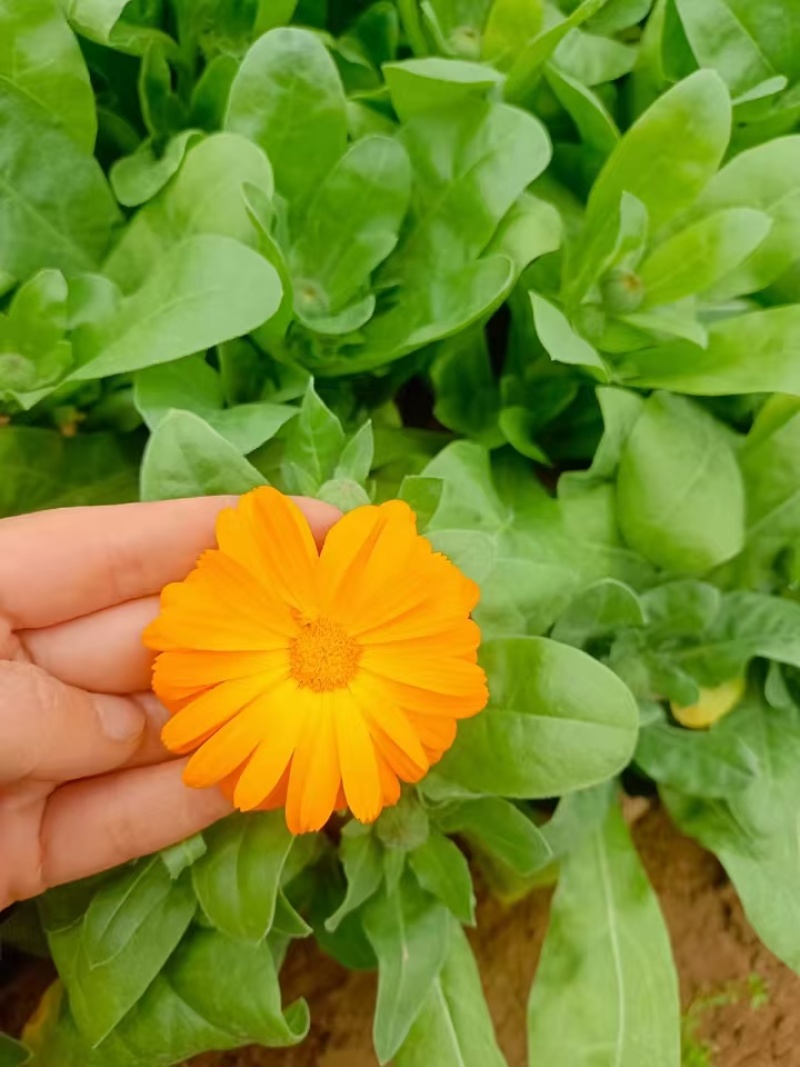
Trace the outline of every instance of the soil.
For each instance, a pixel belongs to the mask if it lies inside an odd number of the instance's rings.
[[[661,810],[636,801],[630,811],[636,842],[665,914],[680,975],[686,1034],[685,1067],[800,1067],[800,980],[759,943],[744,917],[736,894],[716,860],[674,829]],[[286,964],[283,980],[287,1001],[305,995],[312,1009],[312,1031],[307,1041],[296,1049],[275,1051],[254,1048],[193,1059],[190,1067],[377,1067],[371,1048],[370,1028],[375,989],[374,975],[346,972],[307,943],[299,943]],[[526,1001],[547,924],[549,893],[538,892],[510,908],[486,897],[480,904],[474,945],[501,1045],[511,1067],[527,1067],[525,1036]],[[40,962],[25,965],[13,981],[0,987],[0,1028],[15,1032],[34,1006],[47,977]]]

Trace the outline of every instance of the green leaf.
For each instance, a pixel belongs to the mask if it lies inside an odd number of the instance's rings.
[[[394,1059],[395,1067],[429,1067],[433,1064],[450,1065],[454,1067],[506,1067],[506,1062],[497,1044],[490,1014],[483,995],[479,973],[466,936],[453,924],[448,953],[441,971],[435,980],[421,1011]]]
[[[176,879],[206,853],[207,849],[206,843],[202,834],[198,833],[177,844],[159,851],[159,857],[172,879]]]
[[[247,208],[246,193],[252,186],[270,205],[274,187],[272,169],[263,151],[244,137],[225,132],[213,134],[188,149],[178,173],[156,198],[135,214],[105,264],[105,272],[127,293],[141,287],[151,276],[154,264],[186,238],[209,233],[230,237],[259,250],[259,235]]]
[[[559,883],[553,902],[550,924],[529,1003],[528,1030],[531,1063],[544,1062],[550,1067],[569,1067],[595,1059],[622,1067],[640,1067],[645,1061],[656,1067],[677,1067],[680,1060],[680,1008],[677,978],[666,929],[657,900],[631,842],[620,811],[614,805],[604,825],[562,861]]]
[[[621,629],[642,627],[645,623],[643,603],[630,587],[614,579],[601,579],[578,594],[559,617],[551,634],[554,640],[580,648],[596,638],[615,633]]]
[[[625,383],[644,388],[663,388],[695,395],[723,395],[759,392],[800,394],[800,367],[795,357],[800,342],[800,304],[731,316],[711,325],[706,348],[683,341],[631,353],[624,366]]]
[[[141,476],[141,495],[143,500],[176,499],[201,495],[232,494],[243,493],[267,482],[258,470],[240,455],[239,451],[200,417],[188,411],[172,411],[161,420],[148,442],[142,463]]]
[[[289,264],[295,283],[295,304],[299,315],[313,328],[314,318],[336,313],[357,297],[375,269],[394,249],[410,197],[410,167],[407,154],[399,142],[386,137],[367,137],[356,142],[335,165],[320,186],[303,217],[302,225],[289,257]]]
[[[760,48],[757,37],[751,36],[746,25],[737,18],[736,9],[740,4],[719,0],[674,0],[678,12],[689,43],[700,65],[714,69],[723,77],[733,94],[737,95],[774,76],[776,72]]]
[[[404,790],[397,804],[384,809],[375,825],[375,830],[379,839],[386,848],[393,851],[406,852],[416,849],[427,841],[429,833],[429,817],[415,790]]]
[[[748,208],[731,208],[714,213],[681,231],[657,247],[641,265],[639,276],[645,290],[643,308],[676,302],[696,293],[703,293],[722,277],[745,260],[766,238],[772,226],[772,220],[766,213]]]
[[[24,279],[37,270],[48,267],[71,273],[95,269],[106,251],[119,214],[100,165],[79,147],[70,133],[22,90],[0,77],[0,126],[4,131],[0,143],[0,227],[3,237],[0,253],[0,270],[15,279]]]
[[[731,264],[731,269],[714,288],[714,296],[723,299],[760,290],[775,280],[795,261],[800,232],[800,190],[791,178],[800,166],[800,136],[795,135],[774,140],[741,153],[725,165],[707,186],[692,212],[692,217],[706,215],[733,208],[747,208],[766,212],[774,224],[765,239],[741,265]]]
[[[147,923],[151,915],[159,910],[172,889],[172,880],[167,869],[157,855],[132,867],[94,896],[84,918],[83,949],[91,968],[98,967],[113,960],[122,953],[143,925]]]
[[[729,795],[725,801],[694,798],[672,790],[664,790],[664,800],[680,828],[717,854],[737,890],[749,920],[767,947],[795,971],[800,970],[800,909],[796,889],[800,875],[800,842],[796,831],[800,796],[796,770],[800,741],[800,713],[796,707],[768,708],[758,698],[752,696],[748,706],[734,712],[738,736],[755,751],[762,771],[745,790]]]
[[[502,69],[507,69],[527,42],[536,37],[540,32],[544,23],[545,5],[543,0],[493,0],[491,5],[482,36],[482,57]]]
[[[473,846],[505,864],[522,877],[529,876],[547,865],[553,855],[541,830],[515,805],[500,797],[483,797],[459,801],[433,814],[436,824],[447,833],[458,833]]]
[[[138,451],[126,439],[104,433],[84,434],[69,438],[55,431],[26,426],[0,426],[0,468],[4,475],[0,483],[0,516],[9,516],[48,508],[100,504],[116,504],[135,500],[138,495]]]
[[[419,888],[414,878],[407,874],[392,891],[384,890],[367,903],[364,915],[365,930],[378,959],[379,977],[373,1036],[376,1052],[381,1063],[385,1064],[396,1054],[421,1010],[430,990],[446,959],[452,931],[452,919],[447,908]]]
[[[21,1043],[15,1040],[8,1035],[0,1033],[0,1067],[22,1067],[30,1061],[31,1055],[30,1051]]]
[[[334,474],[339,478],[348,478],[362,486],[367,479],[371,470],[374,454],[374,437],[371,421],[366,421],[353,435],[342,450]]]
[[[79,33],[101,43],[107,43],[114,28],[129,0],[65,0],[63,5],[69,20]]]
[[[227,936],[242,941],[261,942],[270,931],[275,915],[276,902],[283,869],[294,839],[286,828],[283,812],[236,814],[204,831],[208,851],[192,867],[193,884],[204,913],[213,925]]]
[[[65,278],[59,271],[45,270],[36,274],[16,290],[7,315],[0,314],[0,401],[9,398],[24,409],[33,406],[68,370],[72,362],[72,348],[65,336],[68,313],[68,288]]]
[[[295,212],[306,201],[345,150],[347,137],[345,97],[336,67],[321,40],[308,30],[289,27],[274,29],[263,35],[249,50],[232,84],[225,127],[249,138],[265,150],[275,171],[277,190],[291,203]],[[302,116],[302,122],[290,120],[293,115]]]
[[[438,766],[439,773],[476,792],[523,798],[556,796],[605,780],[623,768],[632,755],[638,724],[638,712],[631,692],[609,669],[577,649],[542,638],[508,637],[484,642],[480,659],[487,672],[491,697],[488,708],[475,718],[461,721],[457,741]]]
[[[303,494],[313,495],[322,484],[332,476],[343,450],[345,438],[339,419],[327,407],[310,384],[304,396],[299,413],[287,429],[281,469],[287,491]]]
[[[659,393],[649,398],[624,447],[617,479],[617,497],[620,528],[628,543],[659,566],[675,574],[698,575],[734,556],[744,544],[744,490],[741,475],[723,430],[706,412],[681,398]]]
[[[331,933],[335,932],[343,920],[377,892],[383,878],[383,863],[382,852],[379,842],[371,832],[355,832],[356,823],[350,823],[343,833],[339,852],[347,881],[347,888],[345,896],[338,908],[325,920],[325,929]]]
[[[470,925],[475,925],[475,899],[469,866],[465,857],[459,848],[444,835],[432,829],[426,842],[409,853],[409,863],[422,888],[443,902],[460,922]]]
[[[151,139],[146,140],[130,155],[117,160],[110,169],[109,178],[116,197],[121,204],[130,207],[137,206],[153,198],[179,170],[189,147],[201,135],[199,130],[187,129],[177,134],[168,141],[166,146],[157,151],[155,142]]]
[[[573,120],[583,141],[601,154],[599,158],[605,158],[613,151],[620,139],[620,133],[613,119],[597,95],[580,81],[554,65],[550,63],[545,69],[545,76],[550,87],[558,100]]]
[[[706,798],[725,797],[749,786],[760,770],[756,755],[746,742],[735,733],[736,717],[729,715],[707,731],[679,729],[664,722],[654,723],[641,731],[634,759],[635,764],[654,781],[693,796]]]
[[[517,54],[509,72],[504,96],[513,103],[523,103],[527,101],[541,76],[544,66],[561,42],[575,29],[598,12],[609,0],[583,0],[568,17],[556,22],[525,43],[523,48]]]
[[[282,290],[276,270],[259,255],[231,238],[202,234],[174,244],[155,267],[149,280],[139,289],[121,300],[116,308],[101,321],[77,330],[73,339],[79,364],[72,379],[85,380],[131,371],[177,359],[247,333],[269,319],[279,307]]]
[[[722,598],[718,613],[696,644],[675,653],[679,664],[698,678],[702,684],[713,686],[744,674],[750,660],[757,656],[800,667],[800,603],[784,597],[771,596],[740,589],[729,593]]]
[[[459,105],[467,105],[494,96],[503,80],[502,75],[490,67],[461,60],[430,56],[385,64],[383,71],[395,111],[404,123],[424,112]]]
[[[613,248],[616,219],[621,197],[626,193],[638,199],[647,211],[652,230],[656,231],[694,201],[717,170],[727,146],[731,128],[731,106],[724,83],[712,71],[700,71],[676,85],[657,100],[625,134],[610,156],[593,186],[588,202],[583,240],[574,257],[587,270],[587,263],[597,263]],[[669,167],[670,182],[663,181],[664,169]]]
[[[172,409],[189,411],[197,414],[241,453],[245,455],[253,451],[272,438],[288,420],[296,415],[297,410],[294,406],[268,403],[238,404],[230,408],[224,408],[222,381],[219,374],[211,368],[202,356],[190,356],[181,360],[137,372],[135,379],[135,401],[149,428],[154,431]]]
[[[61,929],[50,928],[46,903],[43,919],[52,955],[69,995],[71,1011],[81,1033],[92,1045],[99,1044],[120,1022],[140,999],[172,955],[188,928],[197,906],[191,887],[185,877],[172,882],[162,866],[161,873],[170,889],[157,903],[146,894],[141,898],[145,909],[138,915],[135,899],[129,912],[121,911],[117,920],[109,925],[104,919],[114,919],[112,881],[102,891],[112,894],[108,907],[102,907],[96,920],[87,917]],[[108,934],[106,944],[92,936],[88,927],[96,921],[101,934]],[[100,946],[107,957],[102,963],[91,957],[90,949]],[[123,871],[118,877],[128,878]],[[145,859],[142,864],[155,862]]]
[[[6,81],[45,110],[50,118],[63,125],[84,153],[90,154],[93,150],[97,126],[95,103],[88,71],[79,46],[64,17],[56,0],[30,0],[21,6],[13,0],[3,0],[0,4],[0,78]]]
[[[537,333],[541,342],[551,359],[555,361],[591,368],[602,378],[607,378],[608,372],[602,359],[592,345],[574,331],[566,317],[557,307],[535,292],[530,292],[530,296]]]

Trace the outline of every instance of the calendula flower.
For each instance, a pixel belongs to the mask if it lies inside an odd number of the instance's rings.
[[[146,630],[145,643],[159,652],[154,669],[154,690],[173,715],[161,735],[168,748],[180,754],[194,751],[183,776],[188,785],[199,788],[221,783],[240,810],[285,806],[289,830],[299,833],[322,828],[334,809],[349,807],[360,821],[369,822],[400,797],[400,781],[417,782],[454,742],[458,719],[477,714],[487,702],[486,676],[476,662],[480,631],[469,616],[478,599],[478,587],[417,533],[414,513],[401,501],[362,507],[347,514],[330,531],[320,552],[302,512],[292,501],[271,488],[260,488],[242,497],[236,508],[223,510],[217,522],[218,548],[206,552],[185,581],[167,586],[162,593],[161,614]]]

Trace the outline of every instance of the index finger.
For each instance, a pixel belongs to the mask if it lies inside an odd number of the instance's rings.
[[[16,629],[33,629],[52,625],[159,592],[167,583],[183,579],[204,550],[215,544],[215,520],[222,509],[236,503],[237,497],[206,497],[155,502],[61,509],[0,520],[0,611]],[[330,505],[304,498],[296,500],[306,516],[318,545],[340,513]]]

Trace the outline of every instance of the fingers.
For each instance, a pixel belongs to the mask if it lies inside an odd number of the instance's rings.
[[[142,631],[159,613],[159,597],[153,596],[118,605],[63,623],[37,630],[22,631],[17,635],[30,659],[49,673],[67,684],[96,692],[126,694],[150,689],[153,655],[142,643]]]
[[[13,662],[2,662],[0,669],[0,784],[29,779],[59,781],[99,774],[115,769],[135,756],[146,727],[146,714],[135,700],[112,695],[93,694],[63,684],[32,664]]]
[[[20,516],[0,521],[0,610],[17,630],[50,626],[132,600],[156,594],[166,583],[184,578],[203,550],[215,544],[214,527],[219,510],[236,502],[234,497],[210,497],[116,506],[66,509]],[[341,514],[333,506],[301,498],[297,502],[304,511],[318,543]]]
[[[42,855],[42,877],[46,885],[51,886],[81,878],[171,845],[203,829],[232,811],[231,805],[216,788],[205,790],[189,790],[180,779],[186,760],[182,760],[117,773],[98,779],[72,783],[56,790],[46,807],[41,829]]]

